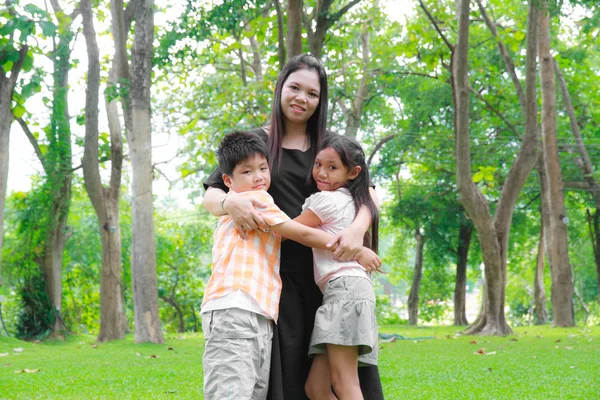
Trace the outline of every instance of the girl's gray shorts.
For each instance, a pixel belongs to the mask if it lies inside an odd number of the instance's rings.
[[[348,276],[342,276],[330,280],[326,287],[322,305],[317,311],[309,349],[309,356],[316,354],[326,354],[326,344],[333,344],[347,346],[359,346],[359,365],[377,365],[378,347],[378,332],[375,307],[375,296],[372,284],[367,278]]]

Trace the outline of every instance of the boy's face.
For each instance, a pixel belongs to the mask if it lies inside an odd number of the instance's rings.
[[[238,193],[249,191],[255,191],[262,190],[266,191],[270,187],[271,179],[269,167],[267,160],[262,154],[256,154],[239,163],[234,169],[231,176],[223,173],[223,182],[231,189]]]

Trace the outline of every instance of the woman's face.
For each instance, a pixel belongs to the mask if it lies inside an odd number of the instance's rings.
[[[320,93],[320,88],[319,77],[316,71],[312,70],[300,69],[289,75],[282,87],[281,100],[281,107],[286,123],[299,124],[306,124],[309,119],[314,113],[319,105]]]

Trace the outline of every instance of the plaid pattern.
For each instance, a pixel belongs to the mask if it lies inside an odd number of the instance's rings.
[[[255,231],[249,232],[247,240],[243,240],[238,233],[230,216],[226,215],[220,217],[214,234],[212,274],[207,284],[202,305],[238,290],[242,290],[256,300],[261,309],[268,315],[277,321],[281,288],[281,280],[279,274],[281,237],[270,232]],[[250,191],[241,194],[269,205],[265,208],[257,209],[269,226],[277,225],[287,221],[289,217],[276,206],[271,196],[265,191]]]

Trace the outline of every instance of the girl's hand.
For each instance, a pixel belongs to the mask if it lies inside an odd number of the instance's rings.
[[[327,247],[333,247],[334,243],[338,243],[338,246],[333,253],[334,257],[342,261],[356,260],[363,248],[364,233],[356,229],[351,225],[334,236],[334,239],[328,243]]]
[[[254,230],[267,225],[259,212],[254,207],[267,207],[268,205],[256,200],[251,200],[243,196],[240,196],[233,192],[229,192],[223,204],[223,208],[231,217],[241,237],[244,239],[248,238],[247,232]]]
[[[385,273],[380,268],[382,263],[380,259],[377,254],[367,247],[363,247],[360,252],[359,257],[358,255],[357,262],[368,272],[375,272]]]

